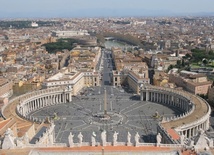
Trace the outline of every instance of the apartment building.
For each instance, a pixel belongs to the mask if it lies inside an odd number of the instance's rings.
[[[77,95],[84,87],[95,86],[99,86],[100,84],[100,79],[99,81],[100,74],[99,76],[98,72],[89,71],[85,72],[75,71],[77,70],[72,70],[69,68],[64,68],[62,71],[56,74],[44,81],[43,86],[43,87],[47,88],[61,86],[68,86],[73,89],[72,90],[73,95]]]
[[[206,95],[213,82],[208,80],[206,75],[192,72],[186,71],[182,71],[179,73],[173,73],[169,74],[169,82],[175,83],[178,87],[183,87],[183,89],[192,93],[197,94],[201,94]]]

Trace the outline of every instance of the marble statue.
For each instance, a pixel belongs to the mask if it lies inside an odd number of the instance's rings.
[[[19,146],[21,149],[24,145],[22,141],[22,140],[17,138],[16,140],[16,144],[18,148]]]
[[[118,137],[118,135],[119,133],[115,131],[113,135],[113,144],[116,145]]]
[[[161,143],[161,141],[162,137],[160,133],[158,133],[156,137],[157,145],[158,147]]]
[[[135,144],[137,147],[139,143],[140,135],[138,133],[138,131],[135,136]]]
[[[185,135],[181,134],[180,139],[180,144],[183,145],[184,145],[184,143]]]
[[[209,143],[209,147],[213,147],[213,139],[210,139]]]
[[[95,137],[96,139],[96,135],[94,131],[93,130],[91,138],[91,142],[92,146],[95,146],[96,145],[96,141]]]
[[[23,139],[25,144],[29,144],[29,138],[27,133],[25,133]]]
[[[79,142],[81,144],[82,144],[83,138],[83,136],[81,132],[78,134]]]
[[[106,131],[104,129],[102,133],[101,132],[101,137],[103,146],[107,145],[106,144]]]
[[[131,141],[131,135],[129,131],[127,134],[127,142],[130,143]]]
[[[51,146],[54,142],[53,136],[52,133],[48,133],[48,136],[49,144],[51,144]]]
[[[10,128],[8,128],[5,133],[5,134],[2,144],[2,149],[9,149],[17,147],[16,146],[14,140],[13,134]]]
[[[72,147],[73,147],[74,144],[73,139],[74,135],[72,133],[71,131],[68,137],[69,146]]]

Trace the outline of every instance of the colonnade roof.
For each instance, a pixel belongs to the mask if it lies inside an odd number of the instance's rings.
[[[171,129],[169,128],[173,129],[184,125],[191,124],[191,123],[200,119],[206,115],[209,111],[209,107],[206,102],[201,99],[200,98],[196,96],[186,92],[182,92],[181,95],[187,96],[191,99],[191,103],[193,103],[195,108],[193,112],[187,116],[179,119],[178,120],[174,120],[169,122],[161,123],[162,126],[166,129]]]

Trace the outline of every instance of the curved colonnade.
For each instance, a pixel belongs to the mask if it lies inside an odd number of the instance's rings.
[[[162,133],[163,142],[168,143],[179,143],[179,139],[173,141],[172,135],[169,134],[168,130],[175,130],[175,132],[179,134],[178,136],[184,135],[188,138],[195,136],[199,129],[208,130],[209,126],[209,120],[211,109],[207,102],[201,98],[197,96],[184,91],[176,90],[165,88],[153,86],[147,86],[141,89],[141,100],[146,101],[155,102],[166,106],[178,108],[182,112],[179,116],[171,117],[163,117],[163,118],[158,127],[158,132]],[[32,112],[45,107],[64,103],[72,101],[72,90],[68,88],[63,87],[54,87],[56,88],[51,88],[28,93],[10,100],[9,105],[13,102],[17,102],[16,113],[21,117],[30,121],[38,122],[42,122],[45,120],[40,120],[28,115]]]
[[[39,122],[43,122],[45,120],[40,120],[36,118],[29,116],[30,113],[39,109],[49,106],[60,104],[73,101],[72,100],[72,91],[69,89],[68,88],[56,87],[57,88],[53,88],[37,91],[33,92],[29,94],[27,94],[21,98],[19,98],[19,103],[17,106],[16,111],[19,116],[31,121]]]
[[[166,132],[164,134],[169,137],[173,142],[172,136],[168,134],[167,130],[171,129],[175,130],[179,135],[185,135],[185,137],[190,138],[197,135],[199,129],[200,130],[201,129],[205,131],[209,129],[209,119],[211,111],[211,109],[209,105],[206,101],[201,98],[197,96],[184,91],[167,88],[152,86],[147,86],[141,89],[141,100],[144,101],[148,101],[158,103],[167,106],[171,106],[177,108],[183,112],[183,113],[178,116],[172,117],[171,118],[163,117],[163,119],[161,123],[160,124],[160,130],[166,130],[161,133]]]

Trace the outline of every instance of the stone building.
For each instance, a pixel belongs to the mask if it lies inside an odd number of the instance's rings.
[[[209,88],[208,95],[208,100],[211,105],[214,106],[214,87],[210,87],[212,88]]]
[[[183,87],[183,89],[188,91],[189,92],[196,94],[201,94],[206,95],[208,93],[208,89],[211,87],[212,83],[213,82],[208,80],[206,75],[187,71],[182,71],[179,73],[170,73],[169,76],[169,82],[175,83],[178,87]]]
[[[100,75],[96,72],[91,71],[83,72],[78,71],[69,69],[70,68],[64,68],[64,71],[62,71],[58,73],[44,81],[43,86],[47,88],[61,86],[67,86],[69,85],[72,89],[72,91],[73,95],[77,95],[84,87],[95,86],[99,86],[100,84],[100,78],[99,80]]]
[[[0,98],[10,97],[13,93],[13,88],[12,90],[13,84],[13,82],[11,81],[6,80],[8,79],[0,78]]]

